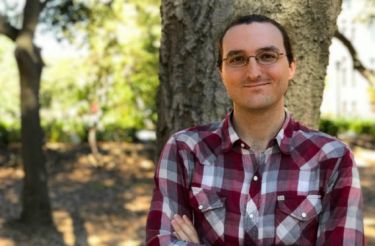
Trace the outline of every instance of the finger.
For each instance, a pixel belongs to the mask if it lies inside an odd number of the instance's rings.
[[[197,232],[193,224],[189,218],[185,215],[184,214],[182,218],[184,221],[188,226],[190,230],[190,234],[189,232],[190,238],[194,241],[192,242],[199,243],[199,240]]]
[[[183,214],[182,218],[185,222],[186,223],[192,227],[194,227],[193,223],[191,221],[188,216],[184,215]]]
[[[185,219],[178,215],[175,215],[175,221],[176,221],[183,232],[188,238],[189,243],[190,242],[199,243],[197,233],[193,225],[186,215],[184,215],[185,217]]]
[[[173,232],[174,236],[178,239],[181,240],[180,236],[175,232]]]
[[[183,229],[177,221],[178,220],[174,219],[171,222],[172,226],[175,231],[175,233],[176,237],[180,240],[189,241],[189,237],[186,234]]]

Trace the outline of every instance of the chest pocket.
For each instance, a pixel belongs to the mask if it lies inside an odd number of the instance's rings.
[[[294,245],[296,244],[301,245],[306,241],[307,245],[312,243],[315,239],[318,227],[318,217],[322,209],[321,199],[320,195],[309,195],[307,196],[300,196],[286,197],[282,200],[277,202],[275,217],[276,221],[276,245]]]
[[[210,190],[204,189],[200,187],[191,187],[191,191],[189,195],[190,205],[193,208],[195,220],[202,224],[200,226],[204,232],[205,236],[209,241],[214,242],[219,238],[223,240],[224,238],[224,230],[226,209],[225,208],[225,199],[218,196],[217,192]]]

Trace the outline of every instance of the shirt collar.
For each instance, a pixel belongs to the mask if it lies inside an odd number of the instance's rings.
[[[285,154],[289,154],[292,150],[292,138],[295,126],[297,124],[292,118],[290,113],[286,109],[286,115],[285,119],[281,128],[274,138],[278,145],[280,150]],[[222,143],[223,151],[226,152],[231,150],[236,142],[240,139],[238,135],[234,129],[231,119],[233,114],[233,110],[228,112],[224,120],[223,120],[221,129],[223,142]]]
[[[279,147],[280,150],[285,154],[290,154],[290,153],[292,149],[292,140],[294,129],[295,123],[291,116],[291,115],[287,110],[286,112],[286,116],[283,124],[281,128],[277,134],[275,138]]]
[[[223,141],[222,143],[223,151],[226,152],[231,150],[233,145],[240,139],[236,132],[235,131],[233,126],[231,120],[233,114],[233,110],[231,110],[231,111],[227,113],[225,118],[222,124],[222,137]]]

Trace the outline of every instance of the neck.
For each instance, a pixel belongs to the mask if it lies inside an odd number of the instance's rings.
[[[233,121],[234,128],[241,139],[243,141],[250,146],[252,150],[256,152],[260,152],[265,150],[270,140],[276,136],[281,127],[285,119],[285,115],[284,106],[271,109],[261,110],[244,110],[234,106]]]

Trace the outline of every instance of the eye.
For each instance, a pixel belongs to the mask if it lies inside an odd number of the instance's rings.
[[[242,65],[246,63],[247,59],[247,57],[243,55],[236,55],[234,56],[228,57],[228,64],[231,65]]]
[[[274,51],[264,51],[266,52],[262,52],[256,55],[257,59],[260,63],[266,64],[269,64],[277,61],[278,57],[278,53]]]

